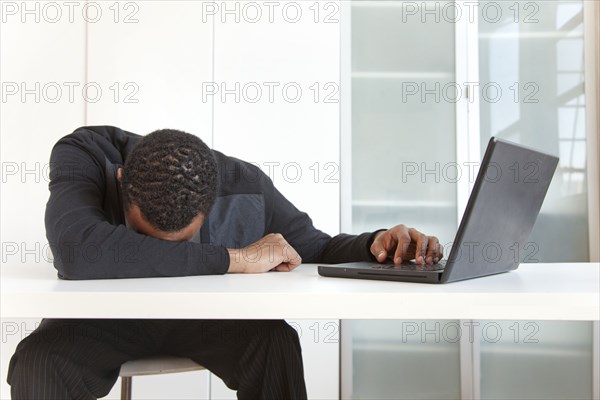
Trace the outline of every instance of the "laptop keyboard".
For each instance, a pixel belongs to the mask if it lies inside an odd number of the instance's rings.
[[[429,265],[424,263],[423,265],[412,262],[404,262],[399,265],[389,264],[384,264],[374,265],[370,268],[375,269],[391,270],[404,271],[434,271],[443,270],[447,260],[443,260],[438,263]]]

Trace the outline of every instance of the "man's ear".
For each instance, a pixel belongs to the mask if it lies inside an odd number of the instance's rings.
[[[122,180],[122,169],[120,166],[117,171],[117,178],[120,183]]]

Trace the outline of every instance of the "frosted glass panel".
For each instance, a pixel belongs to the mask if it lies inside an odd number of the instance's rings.
[[[352,23],[352,229],[356,233],[388,227],[401,223],[416,227],[424,232],[438,236],[443,244],[453,240],[456,227],[456,184],[447,180],[456,171],[446,168],[456,162],[455,104],[446,100],[443,91],[445,85],[455,81],[454,25],[443,20],[438,21],[430,16],[423,21],[421,17],[425,4],[411,1],[354,1],[351,8]]]
[[[441,244],[452,242],[456,230],[456,184],[452,181],[455,171],[450,168],[456,162],[456,104],[446,99],[453,93],[443,91],[444,86],[455,81],[455,67],[454,24],[429,16],[423,19],[426,12],[423,7],[443,7],[450,2],[389,1],[351,1],[352,164],[352,231],[356,233],[390,227],[402,223],[439,237]],[[342,357],[343,377],[351,370],[351,382],[342,381],[343,388],[351,387],[350,393],[342,393],[356,399],[456,399],[460,393],[459,364],[459,346],[457,342],[436,341],[435,334],[421,337],[422,329],[439,329],[449,321],[343,321],[343,330],[351,332],[352,342],[341,344],[351,355],[350,359]]]
[[[592,399],[592,322],[551,321],[480,321],[481,325],[489,327],[482,334],[480,345],[481,353],[481,399],[525,399]]]
[[[456,399],[460,397],[459,354],[456,331],[458,321],[409,320],[411,321],[347,321],[343,329],[352,329],[352,358],[353,364],[352,389],[352,399]]]
[[[492,134],[560,156],[560,163],[529,241],[534,244],[536,251],[528,257],[535,262],[589,261],[588,237],[586,173],[583,17],[583,1],[481,2],[482,9],[488,5],[500,10],[499,18],[482,15],[479,19],[480,85],[489,84],[502,88],[503,94],[495,100],[480,93],[482,147]],[[498,342],[481,339],[481,396],[485,399],[590,399],[592,394],[592,324],[585,322],[498,322],[504,334]]]
[[[413,226],[426,233],[438,236],[443,244],[452,240],[455,232],[456,216],[456,188],[454,184],[446,182],[442,174],[455,171],[444,171],[444,165],[450,165],[455,158],[454,109],[446,104],[424,104],[417,101],[402,103],[399,98],[402,82],[384,79],[376,80],[354,80],[353,89],[354,105],[353,129],[353,228],[355,232],[371,231],[402,223]]]
[[[479,8],[501,10],[493,15],[482,13],[479,20],[480,82],[482,87],[487,84],[502,88],[502,95],[497,98],[480,91],[482,147],[486,145],[489,137],[493,135],[534,147],[559,156],[560,163],[529,241],[534,243],[537,249],[531,260],[540,262],[589,261],[587,207],[587,192],[584,78],[583,1],[506,2],[483,1]]]
[[[368,72],[411,73],[417,76],[423,73],[437,73],[447,77],[454,72],[454,24],[440,17],[440,10],[451,7],[452,1],[423,2],[388,0],[371,1],[353,0],[352,5],[352,69],[356,72]]]

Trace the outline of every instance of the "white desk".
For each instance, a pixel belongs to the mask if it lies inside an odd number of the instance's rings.
[[[518,270],[500,275],[441,285],[389,282],[319,277],[315,265],[303,265],[291,273],[271,273],[252,275],[237,275],[82,281],[60,281],[51,265],[1,266],[1,306],[0,313],[1,317],[108,318],[208,318],[233,319],[253,318],[268,319],[507,319],[566,320],[600,320],[600,267],[598,263],[540,264],[522,264]]]

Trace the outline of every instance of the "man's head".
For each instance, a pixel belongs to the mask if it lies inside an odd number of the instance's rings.
[[[142,138],[125,161],[124,170],[119,170],[118,175],[121,182],[127,225],[138,232],[163,239],[176,241],[191,240],[195,233],[199,230],[215,200],[217,189],[217,166],[212,152],[204,142],[196,136],[178,130],[164,129],[153,132]]]

